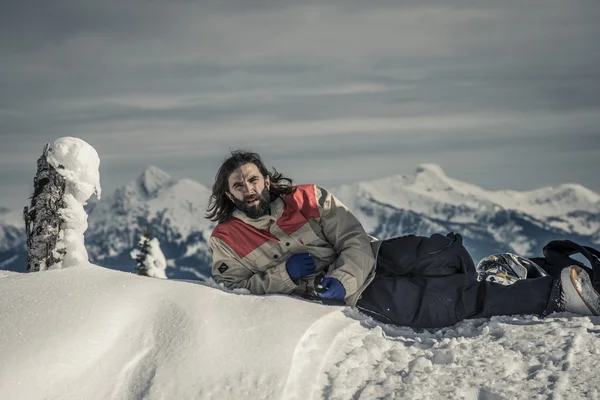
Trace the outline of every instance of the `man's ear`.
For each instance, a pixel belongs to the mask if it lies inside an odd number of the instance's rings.
[[[265,184],[267,188],[267,190],[270,190],[270,185],[271,181],[270,180],[270,176],[267,176],[265,180]]]
[[[225,194],[230,201],[232,201],[232,196],[230,192],[226,191]]]

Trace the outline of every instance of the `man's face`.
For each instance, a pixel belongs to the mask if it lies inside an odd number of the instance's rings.
[[[228,191],[227,196],[235,205],[238,209],[246,214],[249,218],[256,219],[268,213],[270,200],[269,193],[270,181],[269,176],[265,179],[255,164],[248,163],[241,166],[232,172],[228,179]]]

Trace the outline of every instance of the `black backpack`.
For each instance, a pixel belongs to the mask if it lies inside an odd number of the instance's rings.
[[[563,268],[573,265],[579,266],[585,269],[588,273],[596,290],[600,290],[600,251],[588,246],[583,246],[569,240],[554,240],[545,245],[543,249],[544,257],[534,258],[528,258],[537,264],[550,275],[555,276],[559,276]],[[591,269],[578,261],[570,257],[578,253],[585,257],[590,263]]]

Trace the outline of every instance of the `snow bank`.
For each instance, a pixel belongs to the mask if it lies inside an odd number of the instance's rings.
[[[191,283],[151,279],[90,265],[32,274],[13,274],[0,279],[0,399],[121,399],[148,398],[156,399],[211,398],[278,398],[285,388],[296,345],[315,322],[336,310],[339,319],[344,316],[335,308],[302,302],[283,296],[258,297],[238,295]],[[314,355],[317,362],[324,357],[324,353]]]
[[[0,276],[0,399],[174,399],[185,398],[250,399],[451,398],[599,398],[600,383],[596,377],[600,362],[600,318],[575,317],[565,314],[543,320],[527,317],[466,321],[454,327],[433,332],[422,332],[379,324],[346,307],[325,306],[281,295],[265,296],[240,295],[193,283],[153,279],[91,265],[30,274],[7,273]]]

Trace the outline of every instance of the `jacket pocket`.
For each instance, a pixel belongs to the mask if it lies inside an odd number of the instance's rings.
[[[311,222],[308,222],[291,235],[304,246],[308,252],[329,264],[333,262],[337,258],[337,254],[332,244],[316,233],[314,229],[319,229],[318,223],[314,222],[317,227],[313,227]]]
[[[265,243],[246,256],[251,265],[258,271],[263,272],[273,267],[278,265],[289,257],[289,251],[283,250],[279,242],[270,241]]]

